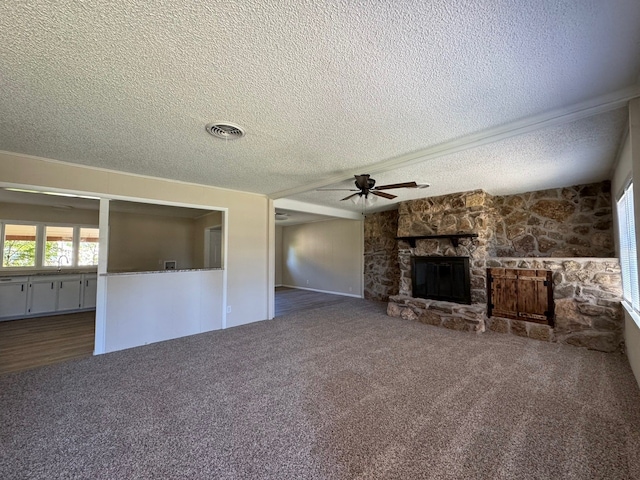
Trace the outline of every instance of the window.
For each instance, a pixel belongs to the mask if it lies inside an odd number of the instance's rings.
[[[99,229],[95,227],[67,225],[18,223],[0,221],[0,248],[3,254],[1,268],[57,268],[81,266],[94,266],[98,265],[99,237]]]
[[[37,229],[36,225],[4,224],[3,251],[3,256],[2,267],[34,267],[36,263],[36,235]]]
[[[99,243],[99,229],[95,228],[80,228],[80,235],[78,259],[78,265],[85,266],[97,265],[98,261]]]
[[[626,303],[635,311],[640,313],[640,298],[638,284],[637,250],[636,243],[633,190],[633,184],[630,183],[617,203],[618,218],[620,239],[620,257],[623,286],[623,297]]]
[[[46,226],[45,229],[46,233],[44,261],[44,266],[53,266],[58,267],[71,265],[73,257],[73,247],[74,227]]]

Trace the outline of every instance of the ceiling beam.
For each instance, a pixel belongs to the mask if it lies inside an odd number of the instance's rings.
[[[633,86],[576,104],[535,115],[457,138],[411,153],[372,164],[365,168],[360,168],[359,171],[365,171],[370,174],[381,173],[409,166],[429,160],[478,147],[542,129],[562,125],[600,114],[626,106],[629,101],[640,96],[640,83]],[[270,194],[269,198],[278,199],[310,191],[347,180],[353,177],[354,171],[345,171],[311,183]]]
[[[362,213],[331,207],[308,203],[290,199],[282,198],[274,201],[274,207],[282,209],[310,213],[327,216],[355,220],[362,220]]]

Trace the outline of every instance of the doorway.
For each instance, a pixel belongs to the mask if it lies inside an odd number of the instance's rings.
[[[205,228],[205,268],[222,268],[222,228],[221,224],[216,226]]]

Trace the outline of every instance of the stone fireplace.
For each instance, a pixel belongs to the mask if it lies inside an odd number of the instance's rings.
[[[620,349],[622,325],[620,268],[614,255],[610,190],[608,181],[597,184],[578,186],[498,197],[480,190],[402,202],[397,213],[397,230],[377,228],[396,224],[388,212],[384,212],[384,221],[371,214],[365,222],[365,296],[381,299],[387,293],[389,315],[453,329],[480,333],[489,330],[542,340],[560,342],[605,351]],[[548,272],[552,279],[554,323],[547,325],[521,319],[487,316],[487,268],[534,269]],[[420,284],[416,295],[415,286],[416,278],[412,267],[420,257],[445,258],[467,258],[470,301],[444,301],[436,296],[423,298]],[[397,253],[397,269],[393,274],[395,281],[390,283],[388,274],[385,286],[376,284],[376,275],[368,275],[367,266],[374,265],[379,271],[383,269],[375,258],[390,258]],[[379,247],[375,257],[368,257],[367,244],[390,247],[385,256]],[[375,239],[367,238],[367,232],[384,236]]]

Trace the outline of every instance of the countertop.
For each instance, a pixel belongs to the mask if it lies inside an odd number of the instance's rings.
[[[108,272],[105,274],[99,274],[102,276],[134,275],[147,274],[168,273],[185,272],[208,271],[223,270],[223,268],[196,268],[192,269],[182,269],[168,270],[146,271],[134,271]]]
[[[96,274],[96,271],[78,270],[70,270],[64,269],[60,271],[53,269],[55,270],[41,271],[15,271],[0,272],[0,278],[5,277],[28,277],[41,276],[64,275]]]

